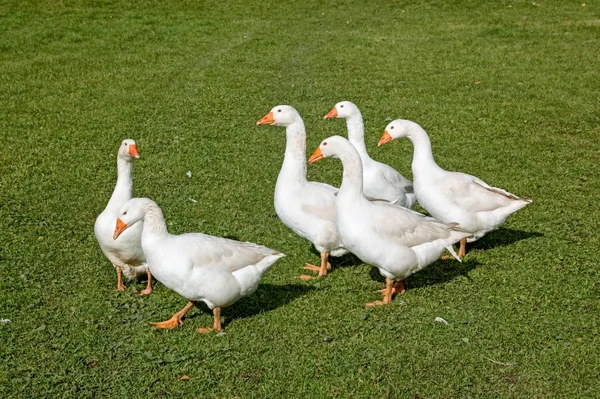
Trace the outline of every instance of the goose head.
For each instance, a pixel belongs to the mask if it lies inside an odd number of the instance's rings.
[[[118,151],[118,158],[123,159],[127,161],[132,161],[134,158],[139,160],[140,156],[137,147],[136,142],[131,139],[127,139],[122,142]]]
[[[128,201],[120,208],[113,237],[115,241],[125,230],[143,219],[145,215],[146,211],[144,204],[150,200],[143,198],[133,198]]]
[[[300,115],[294,107],[287,105],[278,105],[272,109],[269,113],[259,120],[257,121],[256,125],[269,125],[284,126],[288,126],[300,119]]]
[[[360,112],[355,104],[349,101],[342,101],[338,102],[328,114],[324,116],[324,119],[343,118],[348,118],[355,115],[360,115]]]
[[[398,119],[391,122],[387,125],[383,134],[378,143],[378,147],[388,142],[393,140],[398,139],[405,137],[410,137],[411,132],[411,128],[415,123],[410,121],[401,119]]]
[[[313,153],[309,159],[309,163],[314,163],[320,160],[328,157],[339,158],[339,155],[350,148],[355,149],[345,137],[337,136],[332,136],[322,141],[321,143]]]

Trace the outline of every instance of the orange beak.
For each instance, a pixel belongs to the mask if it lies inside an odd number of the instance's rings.
[[[128,154],[132,157],[138,159],[140,158],[140,156],[137,149],[137,145],[135,144],[130,144],[128,148]]]
[[[386,131],[385,131],[379,141],[377,145],[379,147],[384,144],[388,142],[393,140],[393,139],[390,134]]]
[[[324,116],[324,119],[331,119],[336,118],[338,117],[338,113],[336,108],[334,107],[328,114]]]
[[[262,118],[263,119],[258,120],[256,124],[259,125],[263,125],[267,124],[268,125],[272,125],[275,123],[274,119],[273,114],[274,113],[270,112],[269,113]]]
[[[321,151],[320,147],[317,147],[317,148],[311,156],[308,161],[308,162],[312,164],[322,159],[324,159],[324,156]]]
[[[122,220],[118,218],[116,222],[116,225],[115,230],[113,235],[113,239],[116,240],[124,230],[128,227]]]

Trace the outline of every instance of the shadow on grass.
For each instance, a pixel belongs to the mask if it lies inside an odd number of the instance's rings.
[[[479,240],[473,243],[467,244],[467,255],[470,249],[480,249],[485,250],[500,247],[507,246],[519,241],[539,237],[544,237],[543,233],[518,230],[505,228],[502,227],[489,233]]]
[[[453,260],[439,260],[407,278],[407,290],[433,285],[445,283],[461,276],[469,278],[468,273],[477,267],[481,263],[474,260],[463,260],[463,263]],[[379,272],[378,268],[372,267],[369,273],[371,278],[384,284],[385,278]]]
[[[314,287],[301,284],[291,284],[281,285],[265,284],[261,283],[256,292],[247,297],[241,299],[229,307],[222,309],[221,314],[224,319],[223,328],[236,319],[244,319],[261,313],[270,311],[287,304],[315,289]],[[212,315],[212,312],[202,303],[198,303],[196,307],[201,311]]]
[[[439,260],[422,270],[409,277],[408,284],[408,288],[418,288],[433,285],[446,283],[458,277],[463,276],[470,278],[467,274],[481,264],[474,260],[464,259],[462,263],[454,259],[450,260]]]

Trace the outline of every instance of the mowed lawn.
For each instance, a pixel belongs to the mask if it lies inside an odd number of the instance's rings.
[[[600,398],[600,213],[597,202],[600,191],[600,4],[594,1],[368,1],[61,1],[3,1],[0,10],[0,398],[155,398]],[[472,247],[463,263],[442,260],[408,278],[408,291],[388,306],[366,310],[364,303],[378,299],[383,280],[376,269],[351,256],[333,261],[333,271],[324,279],[305,282],[298,278],[305,262],[318,262],[318,254],[278,220],[273,207],[273,191],[285,148],[284,128],[254,125],[276,104],[292,104],[304,117],[308,133],[307,158],[324,137],[347,133],[343,120],[323,121],[323,116],[340,100],[354,101],[363,112],[370,155],[411,177],[412,145],[407,139],[375,147],[387,123],[396,117],[417,121],[429,132],[438,164],[448,169],[465,171],[534,202]],[[186,301],[159,283],[148,297],[135,296],[145,281],[128,283],[126,293],[115,292],[116,273],[99,249],[93,233],[94,218],[104,209],[116,181],[116,149],[124,138],[135,138],[142,158],[134,166],[134,195],[151,197],[162,207],[171,233],[200,232],[260,243],[287,253],[264,278],[257,292],[223,311],[224,336],[197,334],[196,328],[210,326],[213,316],[203,305],[190,312],[183,325],[173,331],[155,331],[148,322],[166,320]],[[339,185],[342,164],[330,159],[308,167],[308,178]]]

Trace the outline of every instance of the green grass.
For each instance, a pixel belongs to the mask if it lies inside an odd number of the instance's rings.
[[[0,397],[365,398],[588,398],[600,396],[600,274],[598,269],[600,164],[600,10],[597,2],[563,1],[320,1],[263,3],[259,1],[65,1],[0,2],[0,318],[12,321],[0,324]],[[535,201],[473,247],[463,264],[438,262],[411,277],[407,293],[386,307],[366,310],[363,303],[376,299],[382,281],[374,269],[350,257],[337,262],[327,279],[305,283],[297,278],[305,261],[318,261],[309,243],[293,234],[277,219],[272,204],[275,181],[284,154],[284,129],[255,126],[255,122],[277,104],[292,104],[304,116],[308,132],[308,156],[325,136],[346,133],[343,121],[321,121],[337,101],[353,100],[363,112],[370,154],[410,176],[411,144],[406,140],[377,149],[375,145],[390,117],[416,120],[430,133],[439,165],[475,174],[488,182]],[[186,302],[158,283],[152,296],[136,297],[132,292],[144,283],[129,284],[127,293],[114,293],[116,274],[95,243],[93,224],[115,186],[115,151],[123,138],[137,139],[142,159],[135,164],[134,194],[151,197],[163,207],[171,233],[198,231],[261,243],[286,253],[265,278],[256,294],[223,311],[226,335],[199,335],[194,329],[211,324],[211,314],[204,308],[194,310],[178,330],[155,332],[147,322],[167,319]],[[309,167],[309,178],[339,185],[341,165],[331,159]],[[432,321],[439,315],[448,325]]]

